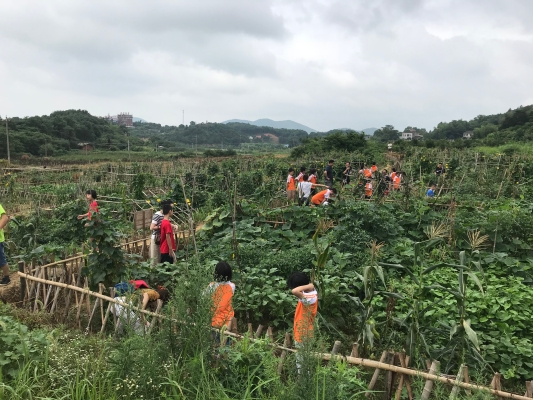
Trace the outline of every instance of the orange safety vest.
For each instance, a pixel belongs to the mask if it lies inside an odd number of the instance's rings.
[[[327,189],[320,192],[313,196],[311,200],[313,204],[318,205],[322,204],[324,202],[326,193],[328,192],[328,189]]]
[[[295,180],[293,176],[289,175],[287,178],[287,190],[296,190],[295,184]]]
[[[316,187],[313,185],[316,184],[316,176],[313,174],[309,176],[308,181],[309,182],[313,183],[312,188]]]
[[[314,320],[316,316],[318,307],[318,299],[317,292],[315,291],[309,293],[304,293],[304,299],[305,303],[300,300],[298,302],[295,313],[293,332],[295,341],[299,343],[303,342],[305,340],[313,337]]]
[[[363,172],[365,176],[365,177],[370,178],[372,175],[372,173],[370,169],[366,168],[363,171]]]
[[[396,176],[396,172],[392,172],[390,175],[391,180],[394,181],[394,180]]]
[[[372,196],[373,191],[373,187],[371,182],[367,182],[365,186],[365,196],[370,197]]]
[[[401,180],[400,176],[395,176],[393,180],[393,183],[394,189],[399,189],[400,187]]]
[[[376,165],[372,165],[371,167],[371,171],[374,172],[376,172],[378,169]]]
[[[296,180],[297,178],[298,182],[303,182],[303,179],[304,173],[300,172],[301,173],[297,176]]]

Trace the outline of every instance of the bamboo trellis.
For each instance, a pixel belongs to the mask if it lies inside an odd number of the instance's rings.
[[[456,377],[438,373],[438,361],[433,361],[428,372],[414,369],[408,368],[409,358],[404,353],[385,351],[379,361],[360,358],[358,352],[358,343],[353,344],[350,355],[346,356],[339,354],[340,341],[336,341],[330,353],[313,353],[312,355],[320,358],[325,362],[342,362],[375,370],[368,388],[370,392],[374,390],[381,370],[385,372],[384,384],[381,392],[384,399],[400,399],[404,385],[409,399],[414,399],[411,377],[417,377],[426,380],[420,399],[428,400],[435,381],[453,386],[449,399],[456,399],[461,389],[468,391],[475,390],[491,394],[499,398],[526,400],[533,398],[533,381],[526,382],[526,392],[523,396],[501,390],[500,374],[496,372],[490,387],[483,386],[470,383],[467,366],[462,365]],[[36,295],[29,304],[30,309],[46,311],[52,313],[58,311],[57,298],[62,289],[67,299],[63,316],[65,321],[68,315],[71,299],[74,294],[76,314],[76,323],[80,329],[90,332],[95,315],[99,315],[101,324],[99,332],[104,332],[111,313],[115,322],[114,331],[118,331],[117,314],[113,308],[117,305],[131,309],[145,320],[151,319],[144,330],[144,334],[149,334],[163,320],[169,320],[174,323],[181,322],[162,314],[162,302],[158,299],[156,312],[144,310],[129,303],[124,303],[114,298],[103,294],[105,288],[101,284],[98,292],[93,292],[88,289],[86,281],[82,282],[79,274],[77,280],[73,274],[71,284],[67,278],[58,281],[46,279],[19,271],[20,277],[31,282],[27,288],[28,294],[36,287]],[[285,359],[288,353],[295,353],[298,351],[290,347],[290,333],[285,333],[283,345],[275,344],[272,327],[267,327],[265,336],[280,359],[278,366],[278,374],[282,373]],[[233,337],[236,341],[246,337],[238,333],[236,320],[232,319],[229,328],[221,331],[222,336],[221,343],[225,343],[225,337]],[[248,324],[248,341],[261,339],[265,326],[259,325],[254,335],[252,324]],[[86,325],[82,323],[81,317],[82,311],[88,317]],[[51,268],[38,268],[42,272]],[[38,296],[42,288],[42,301]],[[112,297],[112,287],[108,290]]]

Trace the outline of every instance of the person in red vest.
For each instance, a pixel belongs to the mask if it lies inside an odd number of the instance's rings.
[[[172,225],[170,222],[170,218],[173,214],[172,205],[168,203],[163,205],[162,210],[164,216],[160,226],[160,262],[163,263],[167,262],[171,264],[175,263],[176,258],[175,254],[176,248],[175,240]]]
[[[86,193],[86,198],[89,203],[89,208],[87,213],[83,214],[77,216],[77,219],[80,220],[84,218],[88,218],[89,222],[94,214],[99,212],[99,210],[98,205],[96,200],[97,198],[97,194],[95,190],[87,190]]]

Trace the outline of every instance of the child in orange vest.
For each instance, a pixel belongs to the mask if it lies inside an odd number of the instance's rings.
[[[209,284],[207,290],[211,294],[213,303],[212,310],[213,316],[211,326],[214,328],[220,329],[224,326],[229,327],[232,319],[234,316],[234,310],[232,304],[232,300],[235,289],[235,284],[231,282],[232,274],[231,266],[227,262],[221,261],[215,266],[214,277],[214,281]],[[220,342],[220,335],[217,331],[214,335],[215,341]]]
[[[296,177],[296,181],[298,182],[302,182],[304,181],[303,177],[306,173],[306,167],[301,167],[299,175]]]
[[[336,196],[337,192],[338,191],[334,188],[330,188],[332,189],[327,189],[320,192],[313,196],[311,200],[311,203],[316,206],[319,205],[327,205],[330,198],[334,198]]]
[[[396,173],[394,178],[393,181],[393,188],[395,191],[399,191],[400,189],[401,181],[403,172],[399,172],[397,173]]]
[[[368,179],[366,180],[365,189],[365,199],[369,199],[372,197],[373,189],[372,183],[370,179]]]
[[[374,174],[378,171],[378,167],[376,166],[376,162],[373,162],[371,168],[372,173]]]
[[[289,202],[289,203],[293,203],[296,199],[296,185],[294,175],[294,170],[293,168],[289,168],[288,172],[287,183],[287,198]]]
[[[318,305],[318,295],[307,274],[300,272],[294,272],[289,278],[287,282],[292,294],[298,298],[298,301],[294,317],[293,334],[296,349],[301,349],[305,342],[313,338],[314,322],[317,313]],[[301,355],[297,352],[296,357],[296,365],[300,373],[302,359]]]

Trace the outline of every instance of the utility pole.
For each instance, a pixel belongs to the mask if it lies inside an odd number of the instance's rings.
[[[10,145],[9,140],[8,123],[8,117],[6,114],[6,133],[7,145],[7,149],[8,165],[10,165]]]

